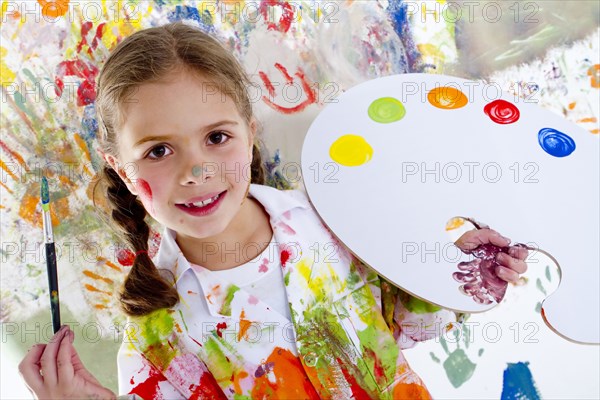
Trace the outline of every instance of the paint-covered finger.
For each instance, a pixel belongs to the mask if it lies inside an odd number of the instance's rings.
[[[513,257],[514,258],[521,260],[525,260],[528,256],[529,252],[527,248],[519,246],[510,246],[508,250],[509,255]]]
[[[498,266],[495,271],[497,275],[499,278],[508,282],[516,283],[517,282],[519,278],[519,274],[513,270],[502,266]]]
[[[519,274],[526,272],[527,268],[527,264],[522,260],[514,258],[507,254],[503,253],[497,253],[496,259],[499,264],[516,272]]]
[[[36,344],[30,348],[30,349],[18,366],[19,375],[20,374],[30,390],[39,393],[43,387],[44,379],[40,373],[40,359],[45,349],[46,345],[44,344]]]
[[[485,229],[472,230],[465,233],[454,243],[464,251],[472,250],[483,244],[491,243],[498,246],[503,247],[510,244],[510,239],[504,237],[494,230],[485,228]]]
[[[489,229],[485,233],[487,241],[487,243],[490,243],[500,247],[504,247],[509,245],[511,241],[510,239],[503,236],[495,230]]]

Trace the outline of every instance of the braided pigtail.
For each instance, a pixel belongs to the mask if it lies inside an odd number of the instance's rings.
[[[103,176],[107,182],[107,198],[112,209],[111,218],[118,226],[129,246],[136,255],[132,266],[125,280],[120,298],[121,306],[125,313],[130,316],[142,316],[161,308],[171,308],[179,301],[177,290],[165,280],[148,255],[148,242],[150,229],[145,219],[147,213],[141,202],[127,188],[117,173],[110,166],[105,165],[102,171]]]

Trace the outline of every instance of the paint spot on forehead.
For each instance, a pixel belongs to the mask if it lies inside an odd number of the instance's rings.
[[[538,141],[543,150],[554,157],[564,157],[570,155],[575,150],[576,146],[574,141],[571,137],[564,133],[552,128],[542,128],[538,134]]]
[[[374,121],[380,123],[389,123],[398,121],[404,117],[406,113],[404,106],[400,101],[392,97],[382,97],[372,102],[368,109],[368,116]]]
[[[331,145],[329,154],[334,161],[345,166],[358,166],[367,162],[372,158],[373,150],[369,143],[361,136],[349,134],[340,137]]]
[[[456,109],[464,107],[468,103],[468,99],[466,95],[460,90],[450,86],[443,86],[432,89],[427,96],[429,102],[434,106],[441,109]]]
[[[486,105],[484,109],[485,114],[489,116],[492,121],[499,124],[510,124],[518,121],[520,117],[520,113],[517,107],[513,104],[507,101],[500,99],[498,99]]]

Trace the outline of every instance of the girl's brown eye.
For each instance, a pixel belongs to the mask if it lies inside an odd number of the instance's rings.
[[[225,132],[218,131],[214,132],[209,135],[209,141],[213,144],[221,144],[225,142],[229,139],[229,136],[224,133]]]
[[[165,145],[160,145],[155,147],[148,153],[148,157],[152,159],[156,159],[164,157],[166,154],[167,149]]]

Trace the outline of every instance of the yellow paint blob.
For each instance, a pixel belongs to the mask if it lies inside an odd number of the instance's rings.
[[[331,158],[338,163],[345,166],[358,166],[367,162],[372,158],[373,150],[369,144],[362,136],[349,134],[340,137],[331,145],[329,153]]]
[[[429,92],[427,97],[429,102],[434,106],[438,108],[445,109],[456,109],[464,107],[468,102],[467,96],[461,91],[453,87],[447,86],[439,87],[433,89]]]
[[[457,229],[464,225],[465,221],[463,218],[458,217],[454,217],[448,221],[446,225],[445,230],[448,231]]]

